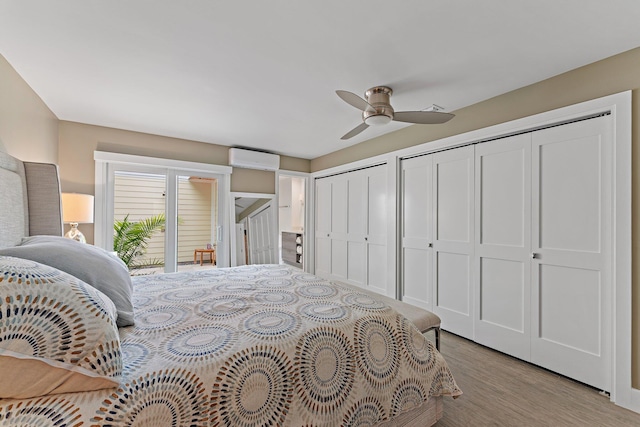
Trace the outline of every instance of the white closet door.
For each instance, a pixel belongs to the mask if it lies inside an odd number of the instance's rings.
[[[534,132],[532,136],[533,174],[533,223],[532,244],[533,248],[532,301],[532,362],[604,390],[611,390],[611,309],[611,280],[610,273],[611,235],[611,162],[610,117],[608,116]]]
[[[347,210],[346,214],[347,222],[347,254],[346,259],[348,263],[347,272],[347,278],[349,283],[362,287],[366,286],[366,249],[365,244],[366,224],[365,222],[367,209],[366,204],[366,176],[363,170],[346,173],[340,177],[346,182],[347,194]]]
[[[475,291],[475,340],[480,343],[525,360],[530,360],[530,345],[531,221],[531,134],[526,134],[475,145],[475,261],[474,266],[476,282]]]
[[[433,310],[433,300],[432,273],[433,269],[432,238],[432,156],[426,155],[402,161],[401,196],[402,201],[401,258],[401,272],[402,280],[401,284],[402,300],[409,303],[431,311]]]
[[[388,263],[387,248],[387,164],[363,170],[364,177],[366,202],[366,212],[365,221],[361,221],[366,226],[366,235],[364,236],[366,269],[366,285],[368,289],[386,295],[387,289],[387,267]]]
[[[443,329],[473,340],[473,276],[474,222],[473,218],[474,204],[474,146],[469,146],[433,154],[434,192],[433,214],[434,218],[434,262],[433,281],[435,289],[435,303],[433,311],[441,317]]]
[[[341,176],[328,178],[331,180],[331,231],[330,235],[331,239],[331,273],[329,277],[340,280],[346,280],[348,275],[347,226],[348,220],[347,216],[348,208],[348,181]]]
[[[315,180],[315,192],[316,198],[315,209],[316,213],[315,224],[315,259],[315,269],[316,274],[322,277],[328,277],[331,273],[331,239],[330,235],[331,231],[331,183],[330,179],[325,178]]]

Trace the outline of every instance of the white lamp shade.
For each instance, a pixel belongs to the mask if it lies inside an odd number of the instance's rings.
[[[74,193],[62,193],[63,217],[63,223],[93,223],[94,219],[94,196],[90,195]]]

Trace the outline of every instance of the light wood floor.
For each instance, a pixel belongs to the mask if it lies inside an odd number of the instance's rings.
[[[490,426],[640,426],[640,415],[617,406],[592,388],[448,333],[442,332],[441,350],[459,386],[464,394],[455,400],[449,397],[444,397],[444,417],[435,425],[439,427]]]

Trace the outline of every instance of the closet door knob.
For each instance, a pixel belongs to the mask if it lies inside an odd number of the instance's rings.
[[[540,254],[538,253],[532,253],[532,259],[540,259]]]
[[[365,237],[364,240],[367,241],[368,241],[368,237]]]
[[[428,247],[431,248],[433,248],[433,243],[429,242],[431,243],[428,243]]]

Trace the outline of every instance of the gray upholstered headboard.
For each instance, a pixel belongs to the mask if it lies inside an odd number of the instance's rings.
[[[0,152],[0,248],[14,246],[20,243],[21,238],[32,235],[62,235],[63,230],[59,175],[57,165],[43,163],[23,162],[5,153]]]

